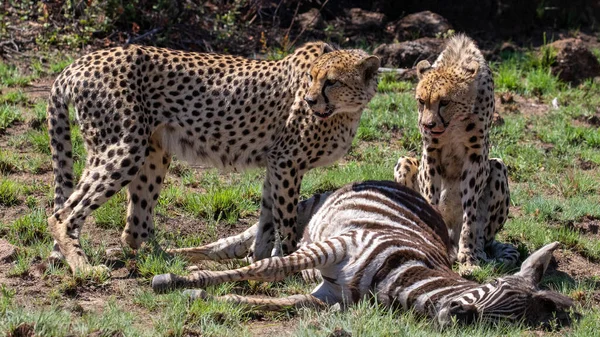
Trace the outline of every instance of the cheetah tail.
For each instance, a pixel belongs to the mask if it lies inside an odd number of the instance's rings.
[[[68,107],[69,99],[56,80],[52,88],[48,103],[47,114],[48,129],[50,140],[50,148],[51,148],[55,190],[54,197],[54,212],[63,208],[64,204],[73,191],[73,161],[69,114]]]

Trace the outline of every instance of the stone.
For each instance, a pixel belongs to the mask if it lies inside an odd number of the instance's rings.
[[[594,54],[588,49],[585,46],[581,40],[573,38],[559,40],[548,45],[556,51],[556,58],[551,67],[552,74],[556,76],[561,80],[576,85],[589,78],[600,76],[600,63]]]
[[[452,27],[446,19],[440,15],[430,11],[424,11],[422,12],[414,13],[406,16],[395,22],[391,23],[386,27],[387,31],[393,33],[395,39],[399,41],[412,40],[427,37],[439,37],[448,31],[452,29]]]
[[[303,30],[316,29],[320,29],[324,27],[324,21],[319,9],[315,8],[312,8],[306,12],[299,14],[296,18],[296,22]]]
[[[346,29],[353,31],[375,31],[379,30],[383,31],[386,20],[386,16],[382,13],[374,12],[367,11],[359,8],[352,8],[347,11],[347,22]]]
[[[376,48],[373,53],[380,58],[382,68],[383,67],[413,68],[420,60],[428,60],[432,63],[442,50],[444,43],[443,39],[429,38],[422,38],[412,41],[407,41],[399,43],[383,44]]]

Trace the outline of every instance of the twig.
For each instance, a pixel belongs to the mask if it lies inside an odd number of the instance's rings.
[[[297,5],[289,27],[288,28],[284,36],[287,37],[289,37],[289,34],[295,21],[297,15],[301,2],[299,0]]]
[[[134,38],[128,38],[128,39],[125,43],[125,45],[131,44],[146,38],[159,32],[162,31],[162,28],[158,27],[160,28],[155,28],[141,35]]]

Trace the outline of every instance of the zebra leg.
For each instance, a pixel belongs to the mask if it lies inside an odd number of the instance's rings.
[[[238,259],[247,257],[252,255],[252,249],[258,228],[258,222],[240,234],[221,239],[213,243],[198,247],[170,249],[166,250],[167,253],[180,255],[191,262],[197,262],[203,260],[209,260],[218,261],[230,259]],[[324,193],[315,195],[309,199],[299,202],[298,209],[297,224],[299,233],[303,233],[310,220],[331,193],[330,191]]]
[[[204,300],[213,300],[245,305],[257,310],[272,311],[281,311],[287,308],[297,308],[304,307],[323,308],[327,306],[327,303],[313,294],[301,294],[280,298],[259,298],[236,295],[237,294],[230,294],[222,296],[212,296],[202,289],[195,289],[193,290],[187,290],[183,293],[193,300],[199,299]]]
[[[170,249],[166,250],[167,253],[180,255],[190,262],[195,262],[203,260],[210,260],[217,261],[229,259],[240,259],[249,256],[256,236],[258,225],[257,223],[241,233],[230,237],[224,238],[212,243],[198,247]]]
[[[248,280],[269,281],[276,281],[281,280],[287,276],[306,269],[315,268],[323,268],[339,262],[347,255],[346,248],[347,244],[344,237],[334,237],[319,243],[312,243],[300,248],[295,252],[285,257],[273,257],[257,261],[245,267],[232,270],[220,271],[208,271],[204,270],[195,272],[188,276],[181,276],[173,274],[164,274],[155,276],[152,281],[152,288],[156,293],[164,292],[170,289],[187,287],[199,288],[228,282]]]
[[[397,163],[394,168],[394,181],[405,186],[420,193],[417,179],[418,175],[418,160],[414,158],[410,157],[405,157],[403,156],[398,159]]]

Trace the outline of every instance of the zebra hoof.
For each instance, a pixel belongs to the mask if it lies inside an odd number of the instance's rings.
[[[205,300],[209,299],[210,295],[205,291],[201,289],[188,289],[183,292],[183,295],[189,298],[189,300],[193,301],[198,299]]]
[[[169,273],[167,274],[163,274],[154,276],[152,280],[152,288],[155,293],[164,293],[174,288],[175,284],[174,280],[176,275]]]

